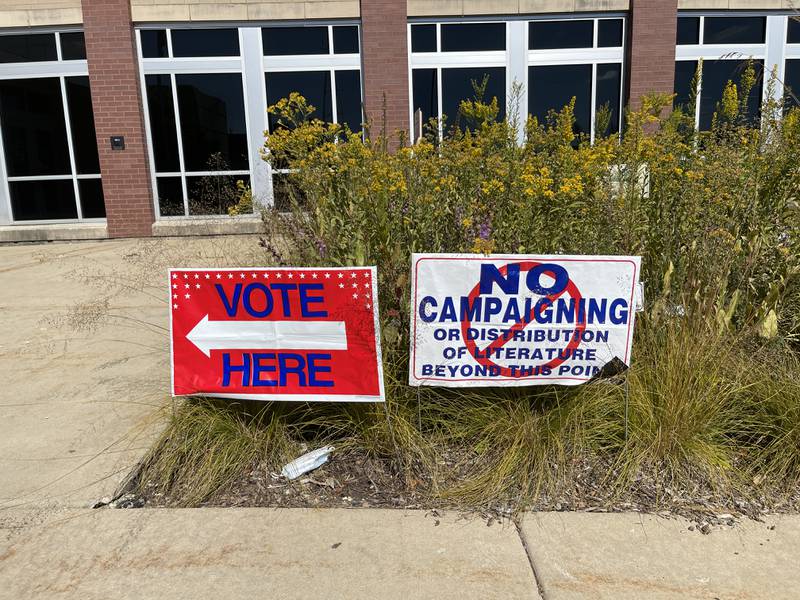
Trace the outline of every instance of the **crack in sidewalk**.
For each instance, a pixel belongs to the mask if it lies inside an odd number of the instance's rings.
[[[544,590],[541,578],[538,572],[526,538],[519,521],[516,517],[513,522],[527,558],[537,589],[540,600],[548,600]]]

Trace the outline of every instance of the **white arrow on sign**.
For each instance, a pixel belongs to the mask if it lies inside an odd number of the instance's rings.
[[[192,330],[186,337],[209,358],[211,350],[257,350],[264,349],[347,350],[347,340],[345,322],[323,321],[210,321],[207,314]]]

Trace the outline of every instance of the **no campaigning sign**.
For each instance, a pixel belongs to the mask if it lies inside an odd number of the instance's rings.
[[[641,257],[609,256],[566,256],[413,254],[412,261],[411,332],[409,381],[411,385],[458,387],[539,385],[544,384],[577,385],[595,378],[606,364],[618,361],[628,365],[630,361]]]
[[[384,401],[384,389],[379,340],[377,297],[377,273],[374,267],[345,268],[173,269],[169,271],[172,379],[172,395],[196,395],[265,400],[327,401]]]

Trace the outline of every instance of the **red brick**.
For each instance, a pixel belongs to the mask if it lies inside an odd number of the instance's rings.
[[[88,65],[107,218],[108,232],[111,237],[135,237],[152,235],[152,224],[154,220],[153,201],[143,116],[137,54],[129,0],[82,0],[82,6]],[[126,147],[124,151],[111,151],[109,138],[114,135],[124,135]]]
[[[630,44],[628,49],[629,69],[629,99],[631,108],[635,110],[640,107],[642,96],[652,93],[672,93],[674,84],[677,18],[677,0],[631,0],[630,31]]]

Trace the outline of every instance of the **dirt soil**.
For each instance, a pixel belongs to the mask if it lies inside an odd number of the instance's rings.
[[[663,517],[682,516],[694,522],[691,528],[707,534],[714,525],[734,525],[742,518],[760,520],[768,513],[800,513],[800,489],[791,490],[787,493],[758,493],[754,489],[736,496],[716,494],[708,485],[692,483],[685,489],[673,489],[654,477],[640,477],[623,493],[612,494],[607,483],[609,466],[595,462],[576,465],[570,479],[572,487],[552,495],[541,494],[534,503],[523,506],[513,502],[498,502],[483,507],[467,506],[447,499],[437,498],[431,493],[431,482],[400,474],[414,469],[399,469],[392,461],[372,458],[357,452],[336,455],[334,451],[328,463],[292,481],[260,465],[255,465],[244,475],[206,501],[201,506],[256,507],[307,507],[429,509],[437,517],[437,511],[445,509],[478,514],[487,520],[487,524],[512,517],[521,509],[537,511],[635,512],[657,514]],[[127,494],[122,502],[115,503],[118,507],[173,506],[175,501],[159,492],[152,490],[138,496]]]

